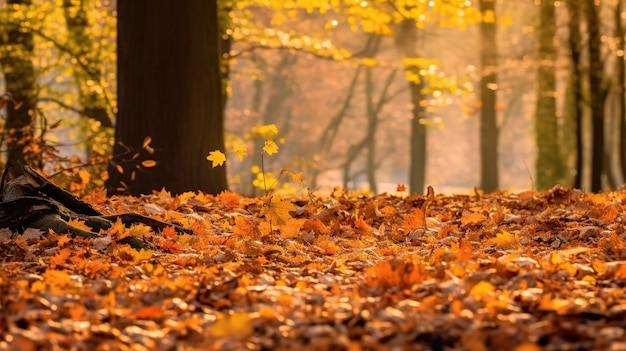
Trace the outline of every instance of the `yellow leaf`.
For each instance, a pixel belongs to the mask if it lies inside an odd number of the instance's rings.
[[[269,156],[278,152],[278,147],[276,143],[274,141],[270,140],[266,140],[263,149]]]
[[[501,249],[510,249],[515,247],[519,245],[520,238],[516,234],[512,234],[504,230],[502,233],[496,235],[496,237],[490,240],[495,244],[496,244],[496,248]]]
[[[488,296],[489,294],[495,290],[495,287],[490,283],[486,281],[481,281],[475,285],[470,291],[470,295],[473,296],[478,299]]]
[[[294,172],[296,173],[292,173],[291,176],[292,181],[294,181],[298,183],[301,188],[303,184],[303,173],[301,172]]]
[[[263,215],[270,220],[273,224],[285,224],[288,220],[292,218],[289,212],[291,211],[295,211],[295,207],[290,200],[286,200],[282,199],[279,195],[275,195],[271,198],[270,202],[264,205],[261,211],[261,215]]]
[[[243,144],[236,145],[234,150],[236,155],[240,161],[243,161],[244,158],[248,156],[247,149],[245,145]]]
[[[234,336],[239,337],[243,337],[251,333],[253,329],[253,325],[247,312],[236,312],[233,314],[220,317],[214,324],[209,327],[209,331],[212,336],[217,338],[230,337]]]
[[[378,63],[376,59],[372,58],[363,58],[362,61],[361,61],[364,66],[371,67],[375,67]]]
[[[142,224],[138,224],[130,227],[129,231],[128,229],[128,234],[131,236],[137,237],[141,237],[150,232],[151,228],[148,226]]]
[[[212,167],[215,167],[223,165],[226,159],[225,154],[218,150],[214,150],[216,151],[211,151],[207,157],[206,156],[207,160],[208,160],[212,162]]]
[[[86,170],[83,169],[78,172],[82,184],[88,184],[91,178],[91,174]]]
[[[495,23],[496,15],[495,17],[495,12],[491,10],[490,10],[483,12],[483,22],[486,23]]]

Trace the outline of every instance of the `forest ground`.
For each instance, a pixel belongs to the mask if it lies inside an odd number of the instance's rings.
[[[195,235],[177,235],[172,227],[156,234],[142,224],[126,228],[119,223],[93,241],[31,230],[21,235],[0,229],[0,350],[68,349],[89,350],[242,350],[518,350],[626,350],[626,270],[625,191],[597,194],[556,187],[548,191],[440,196],[351,196],[338,190],[328,197],[309,196],[302,199],[247,198],[228,192],[215,196],[192,193],[172,196],[164,190],[145,197],[107,197],[99,191],[84,199],[106,214],[134,211],[165,221],[174,221],[194,231]],[[155,246],[155,250],[135,250],[114,241],[129,235],[138,236]]]

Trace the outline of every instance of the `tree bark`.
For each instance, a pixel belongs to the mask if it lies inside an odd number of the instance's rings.
[[[582,40],[580,30],[580,17],[579,4],[578,0],[566,0],[569,17],[568,27],[569,31],[568,41],[570,52],[571,66],[570,85],[572,90],[573,102],[573,111],[574,129],[576,148],[575,174],[572,186],[578,189],[582,188],[583,158],[583,143],[582,124],[583,114],[581,104],[583,100],[581,82],[581,48]]]
[[[539,6],[539,22],[537,27],[539,47],[538,51],[539,67],[537,71],[537,83],[535,117],[535,141],[537,149],[536,166],[536,187],[541,190],[550,188],[563,180],[565,169],[560,149],[556,105],[556,77],[555,66],[557,54],[554,42],[556,35],[556,28],[554,0],[542,0]]]
[[[29,151],[29,147],[34,144],[35,132],[37,93],[36,78],[32,61],[34,46],[33,33],[20,30],[23,19],[19,16],[10,14],[10,19],[5,36],[2,40],[3,47],[0,53],[0,60],[6,83],[6,92],[11,94],[12,98],[7,109],[4,138],[7,148],[7,163],[17,165],[30,165],[36,168],[41,168],[41,155],[37,152]],[[10,12],[16,12],[21,11],[20,6],[32,6],[32,0],[8,0],[7,4]],[[11,175],[15,177],[21,175],[20,166],[11,168]]]
[[[602,86],[603,72],[603,64],[601,57],[600,23],[598,9],[594,0],[586,0],[586,5],[585,12],[587,17],[588,39],[589,71],[589,78],[590,100],[592,116],[592,158],[591,181],[591,191],[597,192],[602,190],[602,176],[604,169],[603,165],[604,153],[604,133],[606,89]]]
[[[487,21],[483,20],[480,24],[481,46],[480,45],[482,74],[480,85],[481,107],[480,132],[481,172],[481,188],[486,192],[491,192],[499,189],[498,160],[498,130],[496,110],[497,72],[498,68],[497,57],[496,27],[495,18],[495,4],[494,0],[480,0],[479,5],[483,15],[489,13],[493,14],[494,21]]]
[[[626,180],[626,72],[624,36],[625,34],[621,14],[622,16],[623,0],[617,0],[614,11],[615,30],[614,34],[616,50],[622,54],[616,57],[616,83],[617,105],[616,115],[617,121],[617,126],[619,133],[619,152],[620,168],[622,179]]]
[[[151,146],[156,150],[153,155],[143,155],[158,161],[154,168],[143,169],[130,160],[122,165],[124,173],[117,172],[115,167],[109,167],[108,193],[127,192],[134,195],[150,193],[163,187],[175,193],[198,190],[215,194],[227,189],[225,166],[212,168],[206,157],[211,150],[224,150],[223,119],[223,74],[220,70],[221,52],[221,33],[218,23],[218,12],[216,2],[208,1],[133,0],[118,2],[118,105],[119,111],[116,122],[114,154],[124,153],[126,147],[141,149],[144,138],[149,136],[152,140]]]

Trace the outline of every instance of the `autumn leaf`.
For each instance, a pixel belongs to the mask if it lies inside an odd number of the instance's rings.
[[[483,223],[487,220],[486,216],[481,213],[473,212],[472,212],[464,214],[461,218],[461,224],[463,227],[470,226],[479,225]]]
[[[263,151],[265,151],[269,156],[278,152],[278,146],[274,141],[270,140],[266,140],[263,147]]]
[[[247,147],[243,144],[237,144],[239,145],[235,146],[234,151],[236,155],[237,158],[241,161],[248,156]]]
[[[275,194],[268,203],[264,204],[264,205],[260,213],[262,215],[269,219],[271,223],[278,224],[284,224],[291,218],[290,211],[295,211],[295,207],[291,201],[286,199],[282,199],[280,195]]]
[[[137,311],[127,316],[128,319],[133,320],[139,319],[143,319],[162,318],[165,312],[161,306],[149,306],[140,309]]]
[[[212,167],[214,168],[218,166],[222,166],[226,160],[226,156],[221,151],[217,150],[213,151],[212,150],[206,158],[208,160],[212,162]]]
[[[209,327],[209,332],[212,336],[218,338],[229,337],[243,337],[249,334],[253,331],[253,325],[249,315],[247,312],[236,312],[230,315],[221,315],[214,324]]]
[[[492,238],[491,241],[495,244],[496,248],[501,249],[509,249],[517,247],[519,245],[520,239],[517,234],[513,234],[506,231],[501,232],[503,233],[498,233],[495,238]]]

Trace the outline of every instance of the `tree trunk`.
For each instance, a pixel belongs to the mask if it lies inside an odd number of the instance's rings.
[[[224,150],[222,76],[220,71],[221,39],[216,1],[207,1],[132,0],[118,2],[118,103],[119,111],[116,122],[114,155],[128,150],[123,147],[141,149],[144,138],[149,136],[152,140],[151,146],[156,150],[153,155],[143,155],[158,161],[154,168],[142,169],[132,160],[122,165],[124,173],[117,172],[115,167],[110,167],[108,186],[109,193],[126,192],[135,195],[150,193],[163,187],[175,193],[198,190],[215,194],[227,189],[225,166],[212,168],[206,157],[211,150]]]
[[[499,186],[498,179],[498,131],[496,109],[497,69],[498,71],[497,59],[496,24],[495,21],[482,21],[480,25],[481,41],[481,59],[482,75],[480,83],[481,109],[480,129],[481,163],[481,188],[486,192],[491,192],[497,190]],[[494,0],[480,0],[480,9],[483,14],[492,13],[495,19],[495,4]]]
[[[22,173],[20,165],[30,165],[36,168],[41,168],[41,155],[37,152],[29,151],[29,147],[35,142],[35,135],[34,131],[35,125],[37,95],[36,78],[32,61],[34,44],[32,32],[20,30],[22,16],[17,15],[22,10],[19,6],[32,6],[32,0],[8,0],[7,2],[10,19],[7,31],[2,40],[2,46],[0,54],[0,60],[6,83],[6,92],[12,95],[13,101],[9,102],[5,126],[5,133],[3,137],[7,147],[7,163],[17,165],[11,168],[11,175],[15,177]]]
[[[366,105],[366,114],[368,119],[367,126],[367,132],[365,142],[366,156],[366,167],[365,171],[370,191],[374,194],[378,194],[378,191],[376,177],[376,132],[378,124],[378,114],[374,106],[373,86],[372,69],[371,67],[365,67],[365,83]],[[380,96],[382,100],[385,96]]]
[[[84,65],[74,65],[73,70],[73,75],[78,87],[80,109],[84,116],[90,118],[100,123],[102,127],[112,128],[113,124],[107,111],[105,98],[103,96],[103,92],[99,91],[101,76],[100,72],[94,61],[91,57],[93,50],[92,39],[88,36],[87,31],[89,27],[86,9],[89,5],[86,0],[63,0],[63,7],[68,33],[68,43],[77,60],[81,60]]]
[[[602,86],[603,72],[603,64],[601,60],[601,55],[600,24],[598,10],[594,0],[586,0],[586,8],[588,35],[589,75],[590,100],[592,116],[592,158],[591,181],[591,191],[597,192],[602,190],[602,182],[604,150],[604,114],[606,94],[606,89]]]
[[[556,77],[555,66],[557,54],[554,42],[556,35],[555,10],[554,1],[543,0],[539,6],[538,40],[539,44],[538,56],[540,64],[537,73],[537,94],[535,114],[535,140],[537,149],[536,166],[536,187],[541,190],[550,188],[563,180],[565,170],[560,149],[556,105]]]
[[[418,81],[410,80],[407,82],[409,86],[410,100],[412,106],[411,115],[411,120],[410,153],[409,190],[411,194],[424,195],[427,158],[427,133],[426,124],[423,123],[426,116],[426,110],[423,104],[425,100],[422,90],[425,86],[423,77]],[[395,45],[401,53],[404,58],[413,58],[418,56],[419,29],[414,20],[405,19],[400,25],[395,36]],[[407,66],[406,71],[412,73],[418,73],[413,75],[419,75],[420,67],[412,66]]]
[[[570,85],[571,85],[574,106],[573,111],[574,131],[576,142],[576,150],[575,173],[574,180],[572,185],[576,188],[582,188],[583,158],[583,143],[582,124],[583,114],[581,106],[583,99],[581,87],[581,71],[580,66],[581,48],[582,40],[580,30],[580,17],[579,4],[578,0],[566,0],[569,17],[568,28],[569,26],[569,44],[571,63]]]
[[[622,52],[621,56],[618,55],[616,59],[616,84],[617,106],[616,114],[617,122],[617,128],[619,132],[619,149],[620,171],[622,175],[622,179],[626,180],[626,67],[624,51],[625,50],[624,39],[625,34],[622,21],[622,14],[623,0],[617,0],[614,12],[615,31],[614,35],[617,52]]]
[[[422,103],[425,99],[422,90],[424,87],[423,79],[418,82],[409,82],[412,107],[411,132],[410,147],[411,145],[410,160],[410,165],[409,188],[411,194],[423,195],[425,186],[426,163],[427,155],[427,132],[425,123],[422,122],[426,116],[426,110]]]

